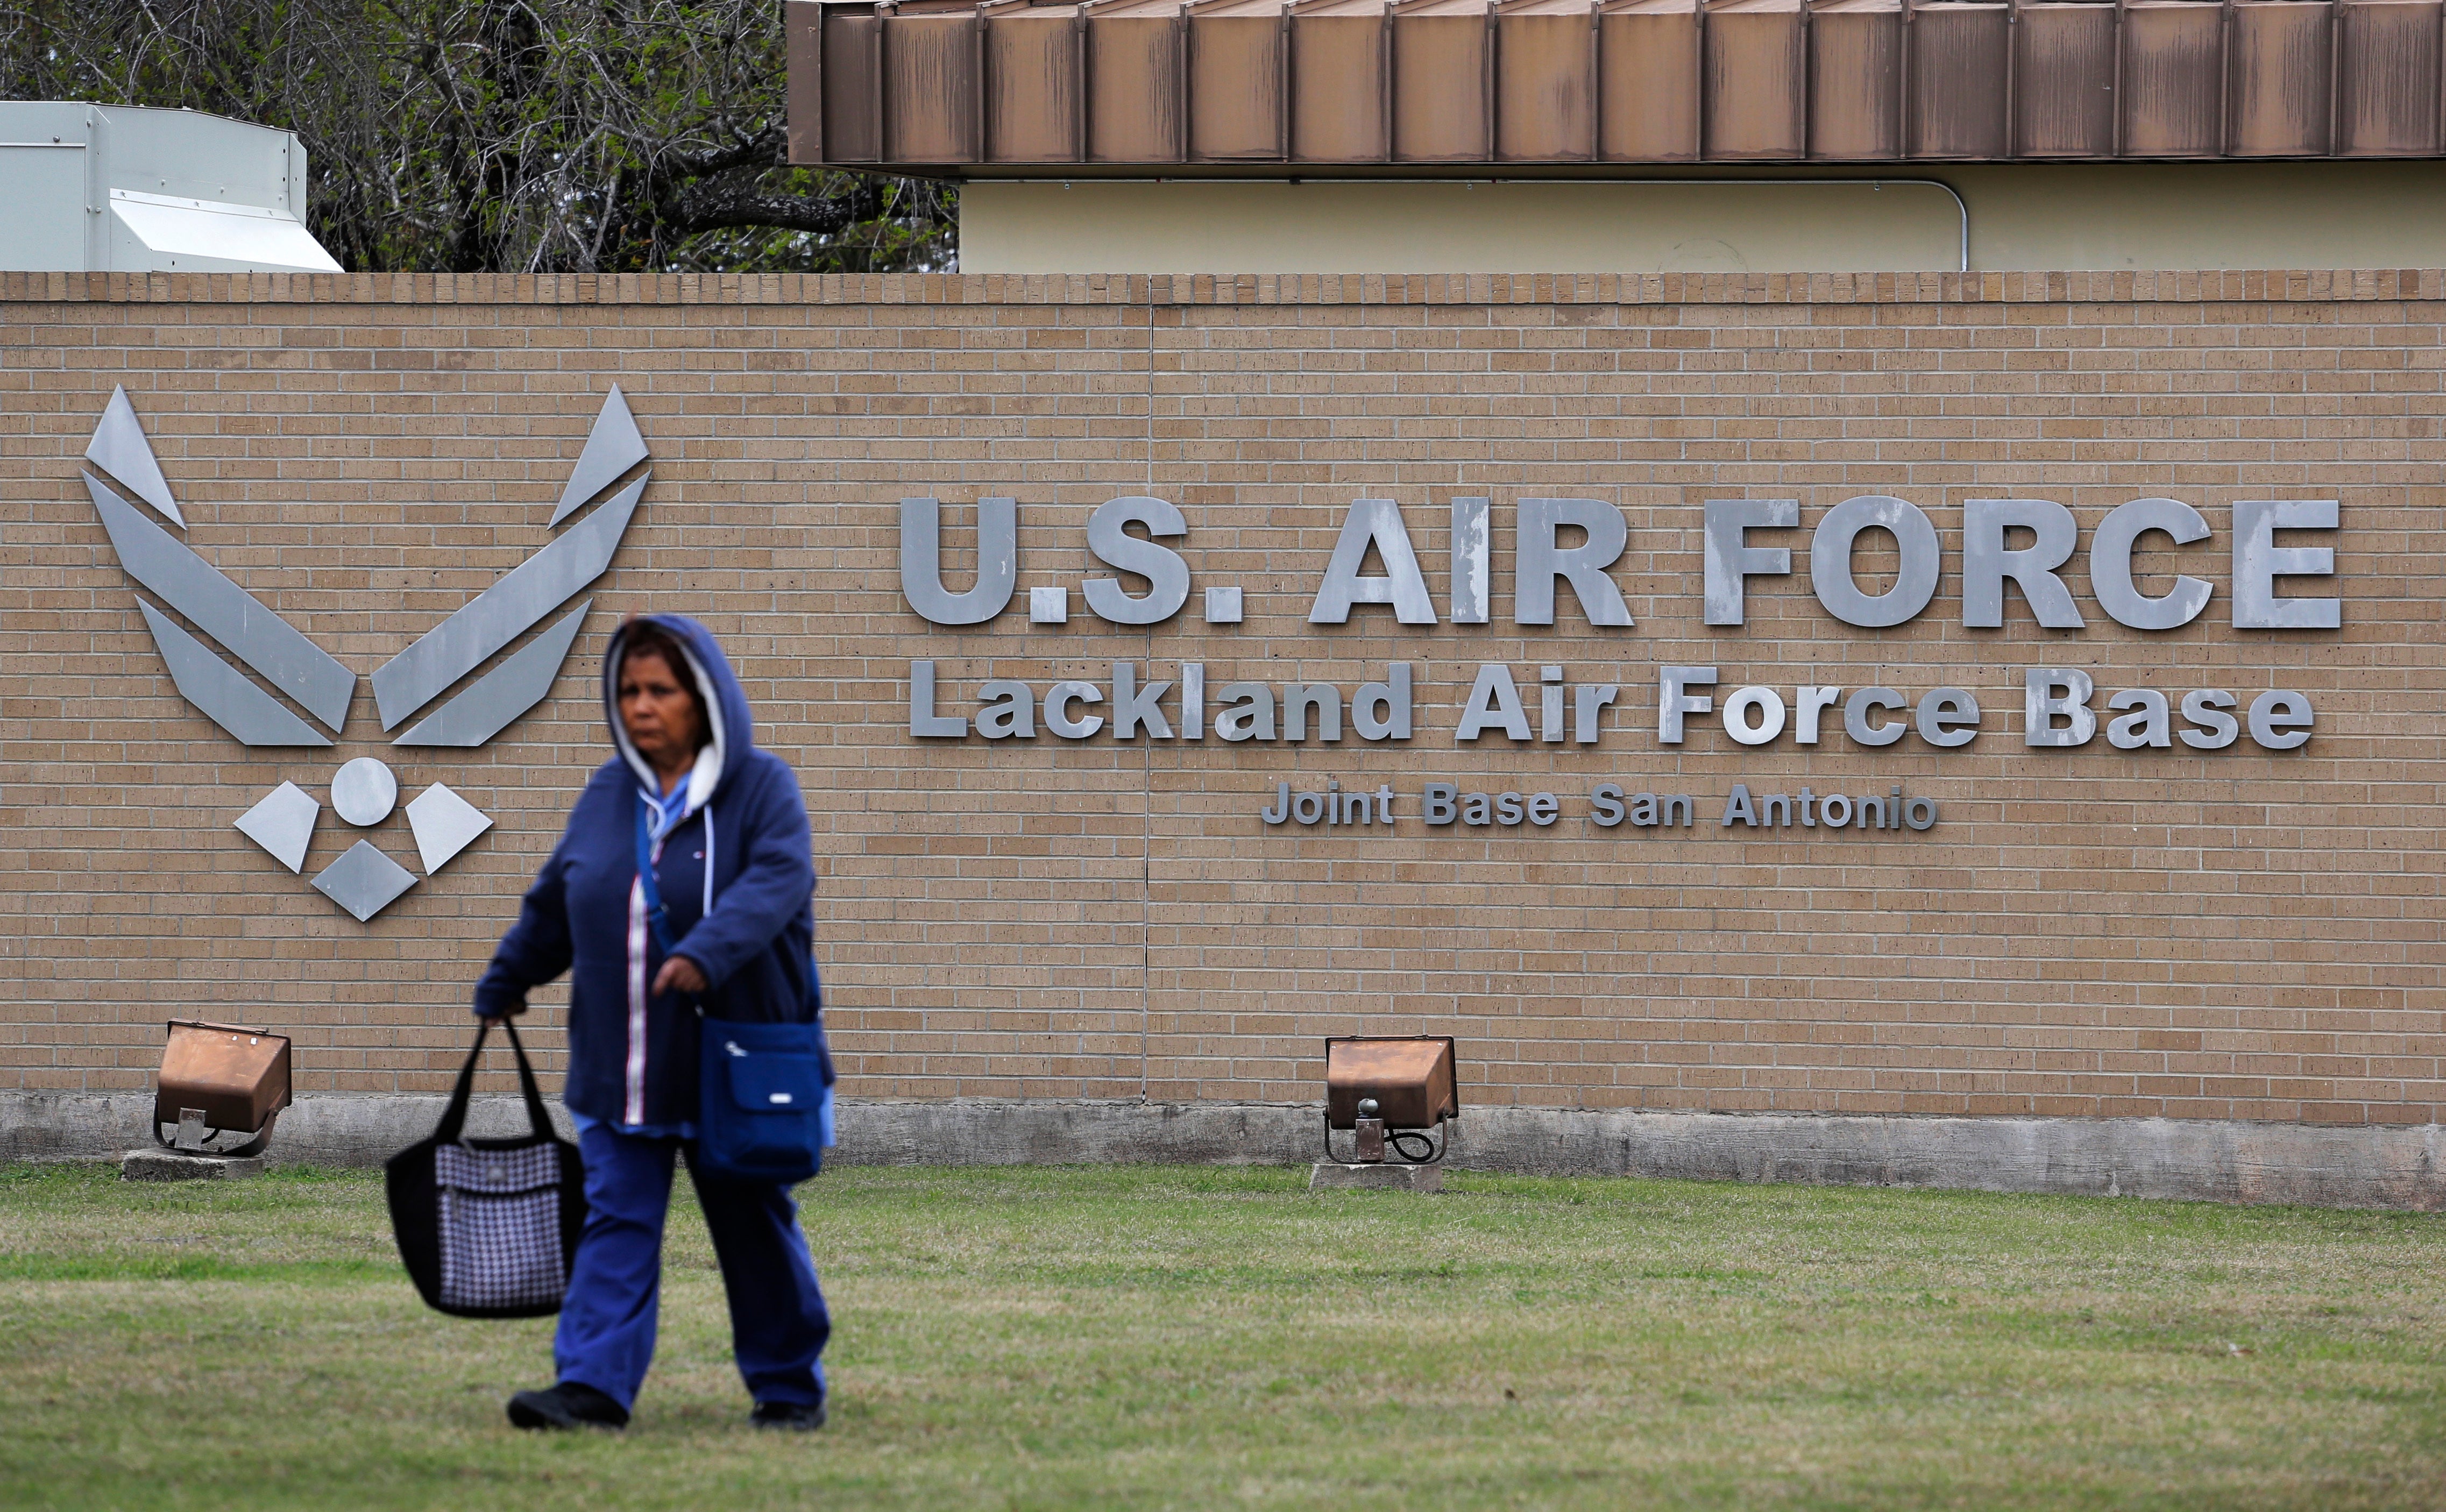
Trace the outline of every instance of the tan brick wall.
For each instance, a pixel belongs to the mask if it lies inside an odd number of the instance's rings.
[[[2446,274],[2345,273],[1401,279],[6,277],[0,293],[0,1088],[142,1086],[166,1016],[242,1017],[294,1030],[306,1090],[433,1090],[464,1040],[466,990],[602,742],[591,660],[621,609],[694,613],[725,637],[774,748],[802,772],[818,831],[819,944],[837,1041],[856,1095],[1308,1099],[1325,1034],[1424,1029],[1459,1035],[1471,1098],[1582,1107],[2433,1122],[2441,1100],[2438,912],[2440,361]],[[115,383],[128,387],[203,553],[364,674],[534,550],[605,390],[618,381],[654,450],[654,480],[555,698],[484,752],[391,752],[365,695],[332,752],[244,752],[178,699],[77,479],[78,458]],[[913,656],[940,662],[950,710],[985,677],[1105,680],[1117,659],[1149,675],[1359,683],[1402,659],[1419,670],[1421,732],[1408,745],[912,740],[902,685]],[[2043,496],[2098,518],[2144,494],[2199,505],[2217,537],[2142,563],[2218,584],[2207,615],[2163,635],[2117,627],[2081,593],[2086,632],[1962,627],[1957,529],[1965,497]],[[1753,580],[1746,627],[1700,625],[1700,501],[1797,496],[1805,520],[1861,492],[1907,496],[1944,532],[1947,572],[1928,612],[1891,631],[1838,625],[1797,576]],[[284,777],[320,795],[341,759],[392,758],[407,793],[442,779],[499,817],[499,829],[367,927],[344,917],[229,827]],[[1986,712],[1971,747],[1735,746],[1707,719],[1678,751],[1654,739],[1655,667],[1712,662],[1722,683],[1969,686]],[[2302,689],[2320,721],[2303,751],[2030,751],[2021,741],[2021,668],[2082,666],[2100,687]],[[1445,504],[1456,494],[1496,500],[1496,625],[1402,629],[1382,607],[1310,627],[1307,606],[1351,498],[1399,499],[1442,607]],[[1183,508],[1195,583],[1246,588],[1248,624],[1102,626],[1077,601],[1088,509],[1142,491]],[[896,499],[1022,500],[1019,602],[985,627],[928,627],[896,592]],[[2340,498],[2339,580],[2341,632],[2241,632],[2230,624],[2229,505],[2259,497]],[[1548,494],[1621,505],[1631,543],[1615,570],[1637,627],[1591,632],[1566,601],[1553,632],[1507,624],[1513,501]],[[1454,742],[1455,706],[1482,662],[1625,685],[1599,746]],[[1759,791],[1912,789],[1944,806],[1928,834],[1727,833],[1713,822],[1733,781]],[[1405,818],[1389,838],[1268,830],[1255,815],[1279,780],[1401,788]],[[1571,809],[1552,830],[1426,831],[1414,818],[1427,780],[1562,794]],[[1584,796],[1605,779],[1700,797],[1700,826],[1668,835],[1590,828]],[[1071,623],[1030,626],[1027,587],[1071,584]],[[325,812],[309,874],[359,836]],[[371,837],[412,863],[404,819]]]

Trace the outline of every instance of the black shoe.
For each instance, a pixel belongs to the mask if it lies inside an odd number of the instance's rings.
[[[794,1431],[811,1431],[821,1428],[827,1421],[825,1406],[821,1401],[812,1404],[778,1402],[756,1403],[750,1417],[751,1425],[757,1428]]]
[[[570,1429],[591,1427],[618,1431],[626,1427],[630,1414],[604,1392],[579,1382],[564,1381],[547,1390],[521,1391],[511,1397],[507,1407],[509,1421],[517,1428],[529,1429]]]

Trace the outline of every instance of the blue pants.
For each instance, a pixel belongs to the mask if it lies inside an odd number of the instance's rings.
[[[599,1124],[580,1134],[589,1211],[555,1340],[558,1380],[581,1382],[631,1408],[651,1359],[656,1335],[661,1242],[678,1139],[625,1135]],[[829,1317],[792,1198],[781,1185],[714,1178],[695,1170],[691,1150],[690,1173],[704,1210],[728,1298],[737,1364],[754,1401],[812,1405],[822,1401],[825,1389],[819,1356],[829,1337]]]

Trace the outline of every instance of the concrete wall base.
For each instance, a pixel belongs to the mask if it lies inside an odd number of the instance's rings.
[[[2446,1208],[2446,1130],[2439,1126],[2346,1127],[2164,1120],[1984,1119],[1578,1111],[1497,1106],[1468,1111],[1446,1161],[1457,1168],[1531,1174],[1837,1184],[2437,1211]],[[1034,1101],[852,1102],[840,1107],[838,1164],[1312,1164],[1322,1152],[1315,1107]],[[306,1096],[283,1115],[268,1157],[273,1162],[369,1166],[431,1132],[445,1101],[442,1096]],[[0,1092],[0,1159],[113,1160],[144,1139],[150,1094]],[[501,1135],[524,1130],[523,1108],[515,1098],[480,1098],[470,1110],[470,1132]]]

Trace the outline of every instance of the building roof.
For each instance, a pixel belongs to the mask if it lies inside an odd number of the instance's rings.
[[[1367,175],[1433,169],[1725,163],[2441,157],[2441,0],[2130,0],[2104,4],[1801,0],[788,0],[791,160],[980,177],[1035,167],[1171,168],[1293,177],[1311,164]]]

